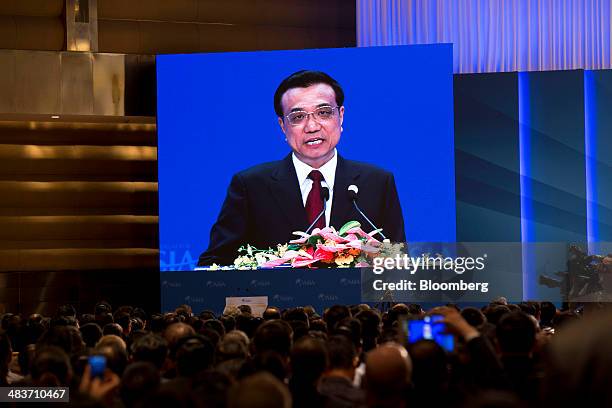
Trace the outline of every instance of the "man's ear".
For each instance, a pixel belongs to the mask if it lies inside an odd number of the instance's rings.
[[[345,110],[344,106],[342,106],[338,108],[338,109],[340,124],[342,127],[344,115]]]
[[[280,126],[283,133],[286,133],[284,122],[282,117],[278,117],[278,121],[279,125]]]

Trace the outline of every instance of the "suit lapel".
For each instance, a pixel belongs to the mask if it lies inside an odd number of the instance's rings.
[[[292,229],[306,229],[307,225],[307,219],[304,207],[296,173],[292,162],[291,153],[287,157],[280,162],[278,167],[272,172],[271,193],[275,200],[281,212],[287,219]]]
[[[359,176],[360,175],[358,171],[347,163],[339,154],[337,164],[333,198],[332,209],[330,224],[338,229],[341,228],[344,223],[350,220],[345,217],[348,217],[352,210],[352,203],[348,197],[347,190],[350,185],[355,183]]]

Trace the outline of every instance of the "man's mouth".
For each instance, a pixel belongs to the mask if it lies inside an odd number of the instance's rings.
[[[325,139],[319,138],[312,138],[314,139],[310,139],[305,142],[308,146],[313,146],[321,144],[324,140]]]

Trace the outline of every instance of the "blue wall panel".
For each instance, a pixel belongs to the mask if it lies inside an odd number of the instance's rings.
[[[457,240],[462,241],[502,241],[520,242],[520,194],[518,132],[518,75],[514,73],[497,74],[455,75],[454,84],[456,185],[457,197]]]
[[[585,140],[586,158],[588,231],[589,248],[592,253],[612,253],[612,224],[612,70],[604,70],[600,71],[584,71],[585,89]],[[608,242],[607,246],[600,243]]]

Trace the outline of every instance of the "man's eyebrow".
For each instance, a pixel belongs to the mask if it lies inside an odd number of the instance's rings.
[[[300,107],[295,107],[289,111],[289,113],[294,112],[302,112],[306,111],[304,108]],[[332,105],[328,103],[322,103],[317,105],[316,104],[316,108],[325,107],[331,107]]]

